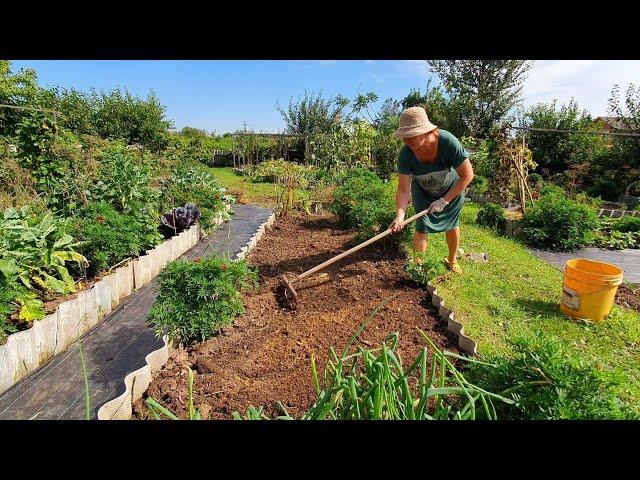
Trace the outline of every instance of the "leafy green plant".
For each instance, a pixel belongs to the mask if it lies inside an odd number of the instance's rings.
[[[28,205],[20,209],[11,208],[6,210],[0,224],[0,272],[9,282],[17,279],[33,293],[41,295],[50,293],[67,294],[76,291],[75,282],[65,266],[66,262],[74,262],[81,265],[86,265],[87,259],[73,249],[79,245],[68,232],[68,220],[55,218],[49,212],[42,215],[32,214]],[[32,295],[30,298],[17,297],[21,305],[20,318],[28,321],[45,316]]]
[[[0,345],[4,343],[8,335],[17,331],[17,327],[11,320],[11,316],[17,307],[16,302],[16,298],[25,292],[25,288],[20,286],[15,280],[9,281],[2,275],[0,275]]]
[[[178,339],[185,343],[208,340],[223,326],[232,322],[235,317],[245,311],[239,290],[256,285],[257,275],[245,261],[234,262],[227,259],[212,256],[199,261],[194,262],[184,261],[176,261],[171,263],[159,274],[160,292],[148,318],[153,325],[158,336],[162,335],[166,327],[170,339]]]
[[[406,268],[407,271],[418,284],[423,286],[436,277],[443,275],[445,272],[445,267],[442,259],[436,258],[428,249],[426,252],[422,253],[411,251]]]
[[[489,187],[489,180],[485,177],[479,175],[475,175],[471,184],[471,188],[473,192],[479,195],[482,195],[488,191]]]
[[[218,181],[202,166],[197,164],[182,164],[173,168],[171,177],[161,180],[163,204],[177,207],[190,203],[195,203],[200,211],[200,223],[205,230],[212,228],[217,215],[221,213],[223,221],[230,218],[226,205],[235,201],[234,197],[228,194],[226,188],[220,185]]]
[[[302,183],[310,174],[311,168],[292,162],[285,161],[283,158],[278,159],[272,159],[264,161],[258,164],[247,167],[246,174],[252,182],[262,182],[281,183],[284,176],[293,176]]]
[[[499,233],[504,234],[506,230],[507,218],[503,208],[499,205],[494,203],[487,203],[481,207],[478,213],[476,221],[479,225],[492,229]]]
[[[613,250],[618,250],[630,248],[640,248],[640,232],[623,232],[612,230],[598,230],[595,234],[594,245],[601,248],[605,248]]]
[[[602,207],[603,201],[600,197],[592,197],[584,192],[580,192],[575,195],[574,199],[579,203],[598,209]]]
[[[372,146],[377,133],[371,124],[363,121],[349,121],[342,123],[337,123],[331,126],[327,134],[315,137],[309,144],[311,153],[309,159],[313,165],[325,170],[334,170],[341,171],[356,167],[362,167],[366,168],[373,167]]]
[[[502,418],[517,419],[613,419],[630,418],[631,414],[625,410],[612,388],[621,383],[622,379],[616,372],[607,370],[603,365],[593,361],[587,361],[576,356],[562,343],[541,332],[518,337],[510,341],[514,349],[513,356],[492,356],[486,360],[494,366],[478,363],[469,365],[467,376],[472,381],[483,388],[492,391],[499,391],[513,399],[515,403],[502,403],[498,405],[497,412]]]
[[[499,161],[494,151],[496,147],[494,139],[480,139],[467,136],[462,136],[460,140],[465,149],[470,153],[471,160],[473,164],[474,173],[476,173],[475,179],[482,177],[488,179],[492,178],[495,171],[499,166]],[[479,194],[485,193],[474,189]]]
[[[135,154],[128,150],[125,145],[113,142],[107,149],[103,150],[100,156],[101,166],[99,178],[95,188],[96,192],[95,199],[108,202],[121,211],[126,211],[133,203],[156,207],[160,193],[150,187],[151,174],[150,166],[136,158]]]
[[[522,220],[522,235],[527,244],[531,246],[556,250],[574,250],[591,243],[594,238],[594,231],[597,226],[597,215],[593,209],[570,199],[558,191],[550,191],[546,186],[540,198],[536,203],[534,208],[527,210]]]
[[[356,168],[347,171],[342,180],[342,184],[337,187],[333,194],[333,202],[331,206],[332,211],[338,216],[341,223],[344,227],[357,229],[357,240],[362,241],[372,237],[386,229],[395,218],[395,202],[393,184],[385,183],[373,172],[363,168]],[[400,233],[390,235],[385,238],[384,243],[389,246],[397,246],[411,235],[411,228],[404,228]],[[407,211],[407,216],[411,215]]]
[[[119,212],[111,204],[104,202],[99,202],[91,204],[79,212],[80,217],[74,220],[72,227],[73,235],[84,243],[78,249],[88,259],[89,265],[87,273],[92,276],[113,266],[130,257],[136,257],[161,242],[164,237],[157,231],[158,221],[151,216],[137,210],[126,213]]]
[[[625,216],[616,220],[611,226],[612,230],[620,232],[640,232],[640,217]]]

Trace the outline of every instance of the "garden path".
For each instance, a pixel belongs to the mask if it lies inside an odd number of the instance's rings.
[[[91,418],[95,419],[100,406],[125,392],[124,378],[127,374],[144,366],[146,356],[163,345],[163,341],[155,337],[153,328],[146,323],[146,317],[157,296],[159,287],[156,278],[139,290],[133,293],[99,324],[80,338],[89,384]],[[85,419],[85,390],[79,346],[77,342],[33,372],[0,396],[0,419]],[[183,255],[181,259],[195,260],[211,253],[235,257],[273,212],[271,209],[247,205],[233,205],[235,215]]]

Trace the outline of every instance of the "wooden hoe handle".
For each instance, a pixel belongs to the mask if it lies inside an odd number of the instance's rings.
[[[347,256],[375,242],[388,235],[392,231],[389,227],[387,230],[356,246],[342,253],[303,273],[290,282],[301,280]],[[430,208],[428,208],[420,212],[405,220],[401,224],[404,226],[429,213]]]

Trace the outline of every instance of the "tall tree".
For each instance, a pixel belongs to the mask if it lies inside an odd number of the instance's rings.
[[[427,63],[431,71],[438,76],[451,100],[459,102],[464,105],[463,117],[471,135],[477,137],[487,137],[495,126],[506,117],[510,110],[519,103],[523,84],[532,65],[532,61],[518,60],[429,60]]]
[[[321,92],[315,96],[305,91],[303,97],[296,100],[291,97],[289,101],[289,105],[286,110],[276,101],[276,108],[281,114],[286,125],[286,129],[288,133],[310,135],[329,132],[333,124],[340,121],[341,114],[349,103],[349,100],[341,96],[327,99],[323,98]]]

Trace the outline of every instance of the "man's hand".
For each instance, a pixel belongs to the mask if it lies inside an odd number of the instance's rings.
[[[429,214],[438,213],[442,211],[448,204],[450,203],[443,199],[445,198],[441,198],[431,203],[429,207]]]
[[[397,217],[390,225],[389,227],[392,231],[392,233],[396,233],[400,231],[405,227],[402,223],[404,219],[403,218],[399,218]]]

